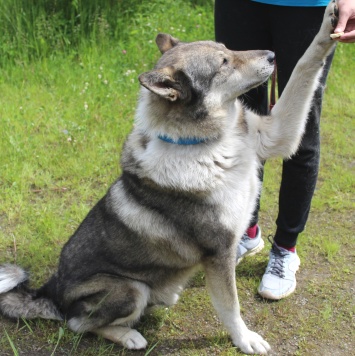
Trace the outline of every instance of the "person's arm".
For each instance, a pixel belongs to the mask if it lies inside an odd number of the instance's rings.
[[[337,41],[345,43],[355,43],[355,0],[338,0],[339,16],[339,20],[336,28],[333,33],[345,32]]]

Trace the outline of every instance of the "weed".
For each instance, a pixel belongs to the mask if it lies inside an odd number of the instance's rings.
[[[56,350],[58,346],[60,341],[62,338],[64,334],[64,330],[61,326],[59,329],[58,335],[58,339],[56,344],[51,355],[52,356],[54,355]]]
[[[12,340],[8,334],[5,328],[4,327],[4,331],[10,345],[13,352],[14,356],[19,356],[19,354]]]
[[[24,328],[25,326],[29,331],[32,335],[33,333],[33,331],[30,325],[29,326],[29,322],[24,318],[21,318],[21,321],[25,324]]]

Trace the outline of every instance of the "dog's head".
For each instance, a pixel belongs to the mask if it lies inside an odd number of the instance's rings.
[[[198,124],[201,131],[204,126],[209,125],[209,131],[213,130],[217,124],[215,120],[206,120],[212,117],[221,116],[221,111],[225,110],[242,94],[266,81],[274,70],[274,53],[269,51],[248,51],[238,52],[229,50],[222,44],[211,41],[201,41],[188,43],[182,42],[167,34],[159,34],[155,40],[162,54],[154,69],[139,76],[139,81],[149,92],[144,94],[149,96],[150,103],[154,102],[154,111],[159,110],[156,115],[178,127],[186,126],[187,122]],[[153,126],[159,126],[157,118]]]
[[[163,55],[158,62],[154,70],[144,73],[139,76],[140,83],[149,90],[163,98],[170,101],[182,100],[189,101],[201,95],[205,97],[211,93],[222,96],[225,100],[234,99],[242,94],[266,81],[274,70],[274,54],[269,51],[242,51],[238,52],[229,50],[222,44],[211,41],[203,41],[188,43],[181,42],[177,39],[167,34],[159,34],[155,40]]]

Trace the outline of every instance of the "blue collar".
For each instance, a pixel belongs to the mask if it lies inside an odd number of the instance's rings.
[[[158,138],[165,142],[174,144],[183,145],[194,145],[207,142],[209,140],[206,138],[198,138],[194,137],[190,138],[180,138],[177,140],[175,140],[171,138],[166,135],[159,135]]]

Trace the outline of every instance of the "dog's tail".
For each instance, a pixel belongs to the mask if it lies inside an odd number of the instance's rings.
[[[0,265],[0,312],[4,315],[11,318],[24,318],[29,319],[40,318],[47,319],[62,320],[61,313],[55,305],[50,299],[42,297],[37,297],[36,290],[32,290],[27,287],[27,283],[29,278],[28,273],[18,266],[9,264]]]

